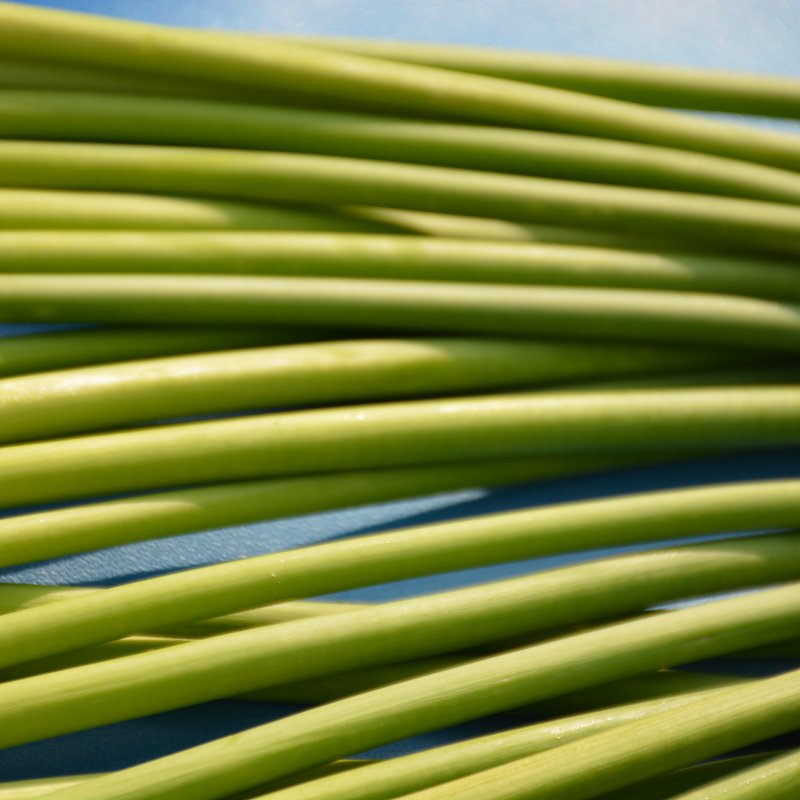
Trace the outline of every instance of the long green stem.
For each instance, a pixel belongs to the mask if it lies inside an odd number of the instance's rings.
[[[45,333],[0,338],[0,377],[74,368],[95,364],[120,362],[142,359],[254,346],[295,340],[299,336],[294,332],[272,332],[267,329],[261,330],[198,328],[157,328],[106,327],[85,330],[61,331],[55,334]]]
[[[724,690],[718,694],[596,735],[548,752],[532,756],[430,789],[405,795],[416,800],[436,800],[453,797],[468,800],[556,800],[565,796],[584,800],[696,762],[797,728],[800,709],[800,670],[746,686]],[[781,771],[777,786],[788,773]],[[574,769],[576,762],[581,764],[581,770]],[[762,797],[771,795],[756,794],[749,796]]]
[[[351,697],[191,749],[52,795],[55,800],[140,800],[180,796],[186,800],[208,800],[365,749],[580,688],[643,672],[668,664],[676,664],[791,635],[800,620],[800,586],[794,585],[693,607],[651,619],[629,622],[529,647]],[[771,716],[772,725],[796,724],[797,712],[787,700],[789,692],[777,692],[783,702]],[[767,703],[761,707],[762,713],[773,708]],[[569,761],[574,773],[576,760]],[[765,733],[763,728],[750,734]]]
[[[485,339],[398,339],[325,342],[268,347],[145,360],[0,380],[0,443],[17,442],[120,427],[134,423],[230,411],[305,406],[485,391],[553,383],[677,371],[736,363],[734,354],[675,349],[572,344]]]
[[[0,230],[155,230],[178,231],[205,230],[291,230],[397,232],[396,226],[357,216],[352,217],[325,211],[271,207],[265,205],[204,198],[164,197],[134,194],[2,188],[0,192]]]
[[[386,328],[413,331],[616,340],[730,346],[796,352],[800,349],[800,305],[729,295],[619,289],[340,278],[194,275],[44,275],[0,274],[0,322],[112,322],[207,325],[280,325],[373,330]]]
[[[540,128],[653,143],[732,156],[789,168],[800,168],[797,138],[789,134],[749,129],[710,120],[685,117],[675,113],[569,91],[317,49],[272,39],[266,44],[237,37],[172,30],[156,26],[4,3],[0,10],[0,25],[4,31],[2,54],[26,58],[136,70],[164,76],[223,82],[238,87],[301,92],[418,115],[449,116],[517,127]]]
[[[636,464],[637,458],[568,457],[556,458],[489,460],[471,463],[357,471],[295,478],[254,481],[180,490],[32,513],[0,519],[0,564],[7,566],[141,541],[240,524],[460,489],[542,479]],[[4,593],[14,590],[3,586]]]
[[[5,665],[110,640],[132,633],[157,629],[297,597],[310,597],[340,590],[428,574],[582,549],[753,528],[787,528],[796,523],[800,498],[795,481],[772,481],[655,493],[488,516],[339,541],[157,577],[82,596],[64,602],[26,609],[0,617],[0,634],[9,644],[1,656]],[[44,627],[51,633],[46,638],[40,635]]]
[[[680,150],[578,136],[467,125],[412,121],[394,118],[303,109],[206,102],[184,99],[46,91],[26,92],[0,90],[0,137],[11,139],[67,140],[145,144],[206,146],[321,154],[464,168],[476,170],[734,196],[791,203],[800,200],[800,178],[796,173],[744,162]]]
[[[193,233],[41,232],[0,232],[0,272],[49,273],[156,273],[285,275],[493,283],[542,284],[654,289],[741,294],[800,303],[800,273],[793,264],[765,258],[739,258],[526,243],[361,234],[301,233],[241,233],[197,232]]]
[[[613,186],[470,170],[321,155],[155,146],[0,141],[0,162],[4,185],[29,188],[140,192],[171,195],[199,195],[272,203],[296,203],[323,206],[377,206],[601,229],[626,233],[671,235],[691,239],[759,247],[769,251],[800,254],[800,208],[782,203],[659,190]],[[249,219],[273,213],[252,208]]]
[[[753,766],[696,789],[675,796],[674,800],[754,800],[791,800],[796,797],[800,788],[800,750],[794,750],[765,762],[760,762]]]
[[[396,467],[536,456],[649,454],[671,454],[789,445],[800,441],[800,388],[792,386],[732,387],[524,393],[340,407],[183,424],[9,446],[5,447],[0,465],[0,506],[10,507],[74,498],[194,484],[385,467]]]
[[[293,37],[289,40],[323,48],[549,86],[651,105],[764,116],[800,118],[800,80],[794,77],[748,73],[550,53],[529,52],[462,46],[331,37]]]
[[[525,633],[632,612],[663,601],[796,578],[800,575],[800,535],[789,534],[698,545],[624,556],[435,595],[392,602],[341,614],[240,631],[0,684],[0,746],[6,747],[284,683],[456,650]],[[12,615],[6,615],[0,635],[9,652],[4,663],[22,662],[34,652],[23,644],[24,635],[11,635]],[[17,621],[28,619],[27,632],[47,630],[49,642],[42,648],[53,652],[59,646],[54,625],[45,630],[31,619],[32,612],[17,612]],[[56,606],[66,616],[71,602]],[[61,649],[76,647],[74,642],[61,644]]]

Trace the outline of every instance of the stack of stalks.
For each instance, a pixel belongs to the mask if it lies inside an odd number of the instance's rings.
[[[170,29],[0,3],[0,322],[77,324],[73,330],[3,338],[0,348],[0,567],[13,566],[161,537],[466,488],[492,486],[719,454],[750,453],[800,445],[800,135],[665,108],[800,118],[800,80],[447,47],[270,37]],[[680,669],[712,657],[797,660],[800,652],[800,478],[716,484],[712,473],[704,486],[548,506],[355,537],[98,589],[0,585],[0,748],[221,698],[304,703],[309,708],[257,728],[117,772],[0,786],[0,799],[52,796],[53,800],[262,797],[277,800],[510,800],[796,798],[800,789],[800,752],[774,752],[769,739],[800,727],[800,670],[754,679]],[[319,602],[328,593],[468,568],[625,545],[643,549],[531,575],[378,605]],[[351,759],[373,747],[506,710],[515,728],[383,762]],[[664,603],[735,591],[733,595],[664,612]],[[714,760],[748,746],[750,755]]]

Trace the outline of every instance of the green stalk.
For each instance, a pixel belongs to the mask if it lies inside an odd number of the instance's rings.
[[[800,251],[800,208],[783,203],[515,175],[334,156],[185,147],[0,141],[0,163],[4,185],[13,187],[210,196],[271,203],[293,203],[323,206],[379,206],[606,230],[613,232],[665,235],[758,248],[797,255]],[[278,212],[251,208],[236,212],[238,226],[255,225],[255,215],[268,217]]]
[[[727,690],[716,689],[708,691],[624,705],[597,712],[562,717],[555,720],[514,729],[375,763],[355,772],[323,777],[267,796],[272,800],[381,800],[397,797],[568,744],[607,730],[709,697]]]
[[[319,409],[181,424],[7,446],[0,462],[0,507],[13,507],[64,499],[199,484],[316,473],[435,464],[536,456],[673,455],[800,443],[800,387],[791,386],[756,387],[670,388],[610,391],[543,392],[401,402]]]
[[[800,119],[800,81],[795,77],[744,73],[713,69],[635,62],[583,56],[463,46],[330,37],[291,37],[291,41],[328,49],[542,85],[651,105],[719,112]],[[264,40],[264,34],[249,35]]]
[[[197,232],[191,233],[37,232],[0,232],[0,272],[35,273],[111,273],[243,274],[396,279],[407,280],[590,286],[742,294],[800,303],[800,273],[794,265],[774,259],[690,255],[562,245],[360,234],[304,233],[243,233]]]
[[[173,491],[0,518],[0,564],[8,566],[158,538],[246,523],[469,488],[541,479],[637,464],[637,458],[567,457],[555,458],[488,460],[472,463],[378,469],[283,479],[246,482]],[[5,594],[14,589],[2,587]]]
[[[435,800],[456,797],[462,800],[555,800],[566,797],[584,800],[713,756],[796,729],[800,710],[800,670],[749,685],[725,690],[718,694],[596,735],[548,752],[532,756],[430,789],[406,795],[409,800]],[[781,769],[774,783],[779,789],[782,779],[797,780]],[[754,793],[744,797],[775,797],[770,794]],[[708,797],[701,791],[696,797]]]
[[[264,205],[204,198],[162,197],[132,194],[0,188],[0,230],[160,230],[165,231],[217,230],[289,230],[397,232],[397,227],[363,217],[352,217],[322,210],[271,207]]]
[[[788,528],[797,523],[800,494],[796,490],[797,481],[787,480],[659,492],[487,516],[338,541],[148,579],[65,601],[0,616],[0,640],[9,642],[0,659],[6,665],[119,638],[132,633],[163,628],[292,598],[306,597],[429,574],[565,552],[735,530]],[[49,631],[47,638],[40,635],[43,628]]]
[[[180,796],[185,800],[208,800],[365,749],[584,687],[648,671],[663,665],[690,661],[791,634],[800,620],[800,586],[794,585],[688,608],[651,619],[629,622],[540,644],[351,697],[126,770],[53,795],[54,800],[147,800]],[[786,700],[790,692],[777,692],[783,702],[771,717],[772,723],[796,724],[797,712]],[[772,696],[760,682],[758,694]],[[584,740],[590,743],[606,733]]]
[[[674,800],[717,800],[721,798],[728,800],[790,800],[797,797],[800,786],[800,750],[792,750],[766,762],[760,762],[753,766],[696,789],[675,796]]]
[[[56,333],[42,333],[20,336],[0,337],[0,377],[74,368],[101,363],[113,363],[148,358],[252,346],[297,340],[300,336],[295,332],[272,332],[267,329],[251,331],[241,329],[185,328],[131,328],[104,327],[99,329],[60,331]]]
[[[329,405],[346,402],[409,398],[534,386],[538,384],[708,368],[726,362],[725,352],[572,344],[485,339],[408,339],[321,342],[144,360],[0,380],[0,443],[57,437],[81,432],[122,427],[134,423],[240,410]],[[728,365],[740,359],[728,353]]]
[[[795,203],[800,199],[800,177],[796,173],[725,158],[660,147],[576,136],[471,125],[462,125],[316,110],[206,102],[196,100],[71,92],[27,92],[0,90],[0,137],[11,139],[69,140],[139,144],[184,145],[280,151],[354,157],[593,182],[666,189]]]
[[[240,631],[0,684],[0,748],[230,696],[258,688],[451,651],[553,627],[606,618],[679,597],[705,594],[795,578],[800,575],[800,535],[794,534],[712,543],[624,556],[435,595],[392,602],[337,615]],[[4,663],[20,663],[35,652],[24,644],[25,635],[12,635],[12,617],[28,621],[27,633],[47,631],[48,642],[38,650],[74,649],[76,641],[59,643],[55,625],[41,628],[29,610],[1,618]],[[55,606],[63,619],[73,601]],[[768,642],[780,637],[766,625]],[[799,605],[787,602],[797,615]]]
[[[731,295],[620,289],[341,278],[192,275],[42,275],[0,274],[0,322],[125,322],[129,323],[255,326],[263,324],[359,330],[392,329],[411,331],[619,340],[760,348],[793,352],[800,350],[800,305]]]
[[[728,156],[795,169],[800,168],[797,136],[723,123],[563,90],[322,50],[274,39],[266,43],[235,36],[188,32],[131,22],[4,3],[0,8],[0,24],[5,34],[2,55],[143,71],[151,75],[218,81],[234,87],[303,92],[363,106],[425,116],[447,116],[514,127],[539,128],[660,144]]]

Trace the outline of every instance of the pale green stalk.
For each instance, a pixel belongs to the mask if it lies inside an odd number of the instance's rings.
[[[624,623],[514,651],[351,697],[160,759],[51,795],[56,800],[151,800],[181,796],[182,800],[209,800],[365,749],[581,688],[647,671],[663,665],[686,662],[790,635],[800,621],[800,585],[793,585],[696,606],[654,618]],[[797,724],[797,712],[787,700],[789,692],[778,692],[782,703],[770,717],[772,726]],[[770,733],[750,726],[751,734]],[[576,743],[551,752],[561,754]],[[614,731],[585,739],[591,742]],[[761,698],[771,693],[759,687]],[[575,760],[568,763],[574,773]]]
[[[329,51],[272,39],[266,43],[231,35],[188,32],[131,22],[6,3],[0,6],[0,25],[4,32],[2,55],[74,64],[128,69],[170,78],[188,78],[200,84],[208,80],[246,89],[299,93],[417,116],[445,116],[516,127],[539,128],[646,142],[735,157],[790,168],[800,168],[797,136],[681,115],[676,113],[569,91]]]
[[[443,338],[435,339],[350,340],[246,349],[217,353],[145,360],[0,380],[0,443],[52,438],[88,431],[119,428],[138,423],[207,414],[299,406],[327,406],[341,403],[468,393],[589,379],[701,369],[744,360],[731,353],[660,348],[571,344],[512,340]]]
[[[733,196],[792,203],[800,200],[800,178],[796,173],[725,158],[660,147],[586,137],[474,125],[461,125],[275,106],[204,102],[198,100],[57,91],[0,91],[0,138],[220,147],[333,155],[574,180]]]
[[[759,762],[754,766],[695,789],[675,796],[672,800],[740,800],[794,800],[800,791],[800,750],[794,750],[765,762]]]
[[[158,538],[246,523],[456,490],[551,478],[649,462],[651,458],[623,457],[573,457],[494,460],[458,464],[377,469],[293,478],[253,481],[172,491],[0,518],[0,564],[8,566]]]
[[[0,322],[121,322],[125,323],[255,326],[264,324],[374,331],[378,329],[414,332],[556,338],[718,346],[800,352],[800,305],[732,295],[649,290],[348,278],[223,275],[93,275],[71,274],[48,275],[2,274],[0,278]]]
[[[697,545],[624,556],[469,588],[388,603],[344,613],[240,631],[0,684],[0,747],[6,747],[238,694],[258,688],[447,652],[528,633],[630,613],[667,600],[712,593],[800,577],[800,533]],[[38,653],[74,649],[77,641],[58,644],[64,625],[44,626],[41,612],[54,610],[74,621],[80,599],[6,615],[0,619],[0,634],[5,665],[30,660],[35,650],[26,644],[34,632],[47,640]],[[765,643],[787,636],[784,631],[777,637],[767,623]],[[789,600],[786,609],[800,613]],[[83,618],[84,628],[95,627]]]
[[[730,451],[751,447],[787,446],[800,441],[800,386],[671,388],[526,393],[387,403],[289,412],[182,424],[8,446],[0,463],[0,507],[15,507],[57,500],[186,485],[316,473],[523,457],[602,456],[682,456],[716,449]]]
[[[532,756],[430,789],[405,795],[410,800],[436,800],[455,797],[464,800],[556,800],[566,797],[584,800],[752,743],[796,729],[800,723],[800,670],[745,686],[723,690],[719,694],[607,731],[548,752]],[[782,770],[774,779],[777,788],[788,774]],[[742,796],[774,799],[774,795],[756,793]],[[701,792],[694,797],[707,797]]]
[[[219,197],[261,202],[329,206],[381,206],[640,234],[653,234],[752,247],[796,255],[800,252],[800,208],[785,203],[565,180],[334,156],[185,147],[5,141],[0,142],[0,163],[4,186]],[[251,207],[250,212],[236,211],[238,228],[255,223],[257,213],[266,220],[278,213]]]
[[[457,45],[330,37],[291,37],[290,40],[323,48],[543,85],[652,105],[762,116],[800,118],[800,81],[797,77],[736,72],[724,70],[618,60],[580,55],[519,51]],[[263,34],[245,34],[262,40],[269,41]]]
[[[158,232],[36,232],[0,232],[0,272],[45,273],[116,273],[239,274],[397,279],[419,281],[439,281],[631,288],[738,294],[800,302],[800,274],[795,265],[774,259],[709,256],[562,245],[365,234],[217,232],[172,233]]]
[[[273,332],[268,329],[260,330],[199,328],[106,327],[100,328],[0,337],[0,377],[72,368],[101,363],[105,364],[148,358],[287,342],[301,338],[303,333]]]
[[[326,210],[280,208],[261,204],[206,198],[156,196],[151,194],[127,194],[116,192],[88,192],[9,188],[0,188],[0,230],[113,230],[122,231],[285,230],[397,232],[397,227],[365,216],[350,216]]]

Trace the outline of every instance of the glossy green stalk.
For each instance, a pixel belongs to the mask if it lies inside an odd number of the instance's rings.
[[[800,577],[800,534],[787,534],[691,546],[618,557],[440,594],[402,600],[345,613],[230,633],[0,684],[0,748],[239,694],[258,688],[451,651],[550,628],[606,618],[674,598],[706,594]],[[23,662],[33,651],[21,644],[23,636],[12,636],[9,624],[15,616],[52,641],[57,638],[55,625],[43,629],[30,611],[0,617],[2,642],[12,651],[2,659],[6,663]],[[65,616],[76,600],[55,606]],[[58,642],[50,641],[44,648],[54,652]],[[60,649],[75,648],[75,641]]]
[[[121,492],[304,474],[538,456],[668,456],[757,447],[787,446],[800,441],[800,386],[671,388],[526,393],[388,403],[290,412],[182,424],[7,446],[0,462],[0,507],[14,507],[77,497],[96,497]]]
[[[796,491],[797,481],[787,480],[668,491],[562,505],[423,526],[333,542],[156,577],[78,597],[65,602],[30,608],[0,617],[0,640],[9,644],[0,655],[4,666],[117,638],[298,597],[311,597],[344,589],[489,564],[586,549],[735,530],[789,528],[797,523],[800,493]],[[47,638],[39,635],[43,625],[50,633]],[[132,503],[132,515],[137,516],[136,502]]]
[[[540,128],[660,144],[750,160],[790,168],[800,168],[797,136],[684,116],[675,113],[564,90],[334,52],[273,39],[266,42],[231,35],[188,32],[131,22],[4,3],[0,8],[0,25],[5,33],[2,55],[83,65],[129,69],[171,78],[188,78],[199,83],[211,80],[242,88],[304,92],[370,108],[385,109],[418,116],[446,116],[515,127]]]
[[[791,800],[797,797],[800,790],[800,750],[794,750],[740,771],[712,783],[706,784],[697,789],[676,795],[673,800],[761,800]]]
[[[590,345],[494,339],[441,339],[351,340],[259,348],[135,361],[0,380],[0,444],[56,437],[89,431],[120,428],[130,424],[207,414],[299,406],[319,406],[350,402],[422,397],[528,387],[543,384],[678,371],[706,369],[743,360],[730,353],[683,349]]]
[[[724,195],[791,203],[800,200],[800,178],[796,173],[725,158],[660,147],[577,136],[472,125],[462,125],[316,110],[208,102],[198,100],[68,92],[26,92],[4,90],[0,92],[0,138],[220,147],[334,155],[584,181]]]
[[[6,141],[0,143],[0,163],[4,185],[16,187],[209,196],[272,203],[295,203],[320,206],[380,206],[642,234],[655,234],[744,246],[797,255],[800,251],[800,208],[783,203],[564,180],[333,156],[184,147]],[[268,210],[251,209],[249,217],[237,211],[241,228],[257,214],[269,216]]]
[[[147,194],[137,194],[0,188],[0,230],[111,230],[128,231],[255,230],[291,230],[397,232],[397,227],[363,217],[352,217],[322,210],[271,207],[266,205],[205,198],[177,197],[160,197]]]
[[[364,749],[592,685],[640,673],[665,665],[695,660],[790,634],[800,621],[800,585],[793,585],[697,606],[649,619],[623,623],[521,649],[351,697],[126,770],[79,787],[52,794],[53,800],[152,800],[179,796],[184,800],[209,800]],[[781,701],[771,723],[796,724],[797,712],[786,700],[790,693],[778,691]],[[585,739],[591,742],[614,731]],[[561,754],[572,744],[551,752]],[[726,707],[730,712],[731,702],[726,696]],[[574,773],[575,760],[568,764]]]
[[[166,492],[0,518],[0,564],[8,566],[141,541],[246,523],[475,487],[534,480],[635,464],[636,458],[569,457],[492,460],[471,463],[357,471],[293,478],[243,482]],[[14,590],[3,586],[5,593]]]
[[[264,330],[198,328],[105,327],[99,328],[0,337],[0,377],[74,368],[101,363],[107,364],[132,360],[270,344],[285,343],[303,338],[302,334]]]
[[[447,44],[417,43],[333,37],[293,37],[289,40],[323,48],[549,86],[651,105],[742,114],[800,119],[800,80],[796,77],[735,72],[723,70],[617,60],[580,55],[517,51]]]
[[[0,274],[0,322],[119,322],[145,324],[250,325],[262,324],[332,328],[456,333],[657,342],[800,352],[800,305],[731,295],[620,289],[341,278],[192,275],[44,275]]]
[[[455,797],[465,800],[556,800],[566,797],[584,800],[752,743],[796,729],[800,723],[800,670],[745,686],[723,690],[719,694],[596,735],[548,752],[532,756],[430,789],[406,795],[409,800],[436,800]],[[756,793],[742,796],[772,799],[776,795]],[[788,773],[781,771],[780,777],[773,775],[777,788]],[[694,797],[707,797],[702,791]]]
[[[562,717],[549,721],[472,739],[378,762],[356,772],[324,777],[262,797],[276,800],[387,800],[501,765],[537,753],[544,752],[667,710],[680,707],[727,690],[722,688],[618,706],[604,710]]]
[[[242,233],[198,232],[190,233],[38,232],[0,232],[0,272],[37,273],[155,273],[284,275],[573,286],[590,286],[740,294],[800,303],[800,273],[793,264],[766,258],[739,258],[545,244],[362,234],[302,233]]]

